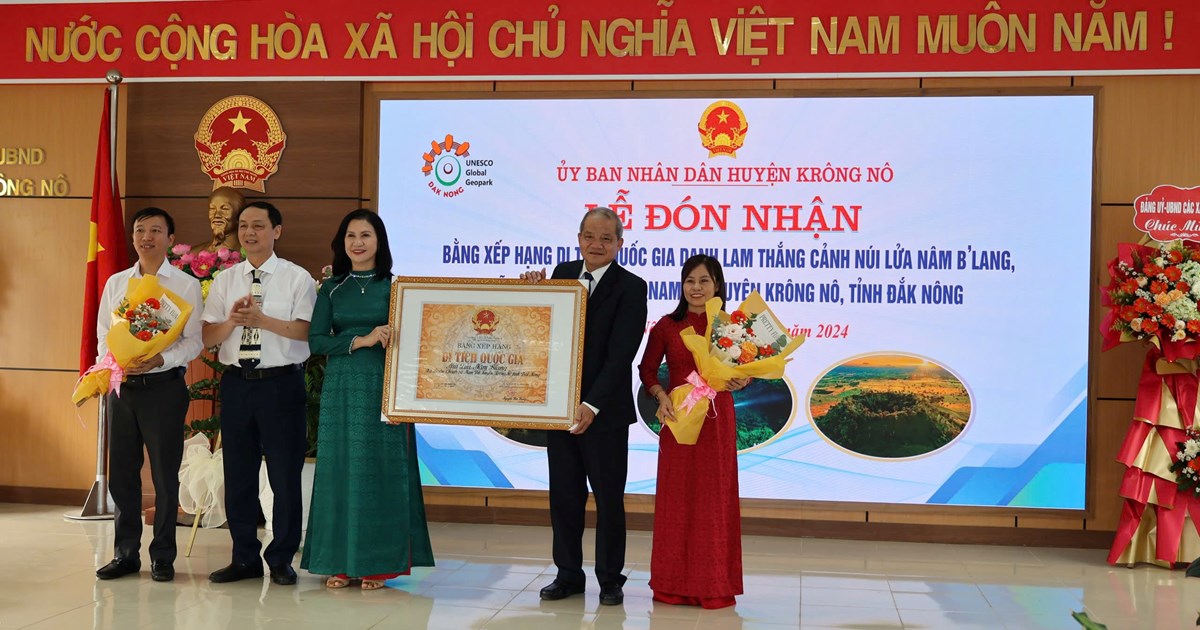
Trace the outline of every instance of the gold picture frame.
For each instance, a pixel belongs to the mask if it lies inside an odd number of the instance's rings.
[[[486,426],[499,428],[570,429],[580,400],[587,291],[577,280],[545,280],[534,284],[518,279],[494,279],[398,276],[392,283],[389,313],[393,334],[386,353],[383,415],[388,421]]]

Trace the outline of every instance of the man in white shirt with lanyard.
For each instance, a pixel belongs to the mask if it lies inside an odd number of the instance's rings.
[[[200,312],[202,306],[201,287],[196,279],[166,263],[167,252],[174,243],[174,221],[166,211],[151,207],[138,211],[133,218],[132,244],[139,260],[132,268],[109,276],[103,291],[97,316],[98,361],[108,353],[106,337],[112,325],[112,315],[125,295],[131,280],[155,274],[160,284],[193,306],[193,311],[180,336],[160,354],[124,367],[126,376],[119,395],[111,392],[107,396],[110,422],[109,489],[115,503],[114,536],[115,559],[95,572],[99,579],[114,579],[140,571],[141,514],[143,446],[148,453],[155,492],[155,516],[149,552],[152,580],[171,581],[174,577],[173,563],[178,553],[175,534],[178,511],[179,470],[183,452],[184,425],[190,401],[184,376],[187,364],[202,352]]]
[[[316,296],[314,279],[305,269],[274,255],[274,245],[282,231],[282,214],[270,203],[256,200],[246,205],[237,216],[238,235],[247,259],[218,275],[210,286],[203,317],[203,339],[206,347],[220,344],[218,360],[226,366],[221,382],[220,400],[227,517],[233,545],[231,564],[210,574],[210,580],[219,583],[262,577],[264,559],[276,584],[296,584],[296,575],[290,564],[300,544],[302,524],[301,473],[306,447],[306,397],[303,364],[310,355],[307,338]],[[259,464],[264,458],[273,495],[273,539],[260,558],[261,544],[257,536]]]

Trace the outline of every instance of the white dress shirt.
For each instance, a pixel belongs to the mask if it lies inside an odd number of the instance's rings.
[[[258,268],[262,273],[261,282],[263,294],[262,312],[267,316],[285,321],[311,321],[316,298],[315,281],[305,269],[273,254]],[[254,267],[247,259],[218,274],[210,286],[203,316],[203,322],[217,324],[229,320],[233,305],[237,300],[250,294]],[[261,359],[258,367],[262,369],[302,363],[310,356],[308,341],[293,340],[263,329],[261,333]],[[229,337],[220,344],[218,360],[225,365],[238,365],[243,326],[235,326]]]
[[[589,297],[598,285],[602,277],[611,266],[611,262],[593,271],[589,272],[585,262],[582,268],[579,280],[584,287],[589,291]],[[587,406],[595,414],[599,414],[599,408],[585,401],[581,401],[583,405]],[[583,277],[583,273],[590,273],[592,277],[591,281]]]
[[[604,274],[611,267],[612,262],[609,263],[591,272],[592,278],[589,288],[589,281],[581,275],[588,272],[586,261],[582,267],[579,280],[584,287],[589,290],[589,294],[595,290]]]
[[[180,336],[161,353],[164,362],[163,366],[153,369],[150,373],[160,372],[184,366],[197,357],[203,349],[201,315],[204,307],[200,284],[195,278],[174,267],[164,259],[156,273],[160,285],[174,293],[193,306],[193,310]],[[107,280],[101,297],[97,319],[97,362],[108,353],[106,336],[113,323],[112,314],[126,294],[130,280],[143,278],[139,263],[128,269],[114,274]]]

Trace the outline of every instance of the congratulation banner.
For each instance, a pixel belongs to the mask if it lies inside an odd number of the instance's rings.
[[[1179,240],[1195,241],[1200,238],[1200,187],[1183,188],[1172,185],[1158,185],[1150,192],[1138,196],[1134,201],[1134,225],[1152,239],[1164,242]]]
[[[506,278],[579,258],[577,235],[585,209],[606,204],[622,218],[624,243],[616,262],[648,281],[650,326],[679,303],[681,264],[697,252],[720,260],[731,310],[757,291],[791,337],[806,337],[779,380],[757,379],[735,394],[741,494],[755,498],[1076,509],[1084,508],[1092,253],[1094,95],[1052,95],[808,98],[391,100],[380,103],[378,211],[387,223],[398,270],[445,277]],[[422,424],[417,431],[426,483],[536,489],[547,488],[544,434]],[[629,492],[654,492],[659,425],[653,401],[637,384],[638,422],[630,431]],[[464,335],[400,341],[399,347],[429,342],[430,361],[440,361]],[[467,304],[454,316],[468,321],[487,300],[462,298],[427,302]],[[414,310],[405,327],[422,320]]]
[[[209,79],[486,80],[523,78],[572,79],[587,78],[933,76],[939,75],[1195,73],[1200,59],[1200,4],[1167,0],[1013,0],[967,3],[954,0],[920,0],[908,2],[814,0],[809,2],[697,3],[639,0],[613,0],[602,3],[532,3],[510,0],[410,3],[364,0],[336,2],[262,0],[240,1],[199,0],[192,2],[0,4],[0,81],[96,81],[115,68],[131,79]]]

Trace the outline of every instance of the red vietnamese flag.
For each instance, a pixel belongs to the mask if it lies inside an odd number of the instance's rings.
[[[105,90],[103,113],[100,128],[91,209],[89,242],[85,283],[80,356],[80,374],[95,363],[97,346],[96,327],[100,298],[107,279],[113,274],[125,268],[129,262],[119,189],[112,176],[110,133],[110,91],[114,88],[110,87]]]

